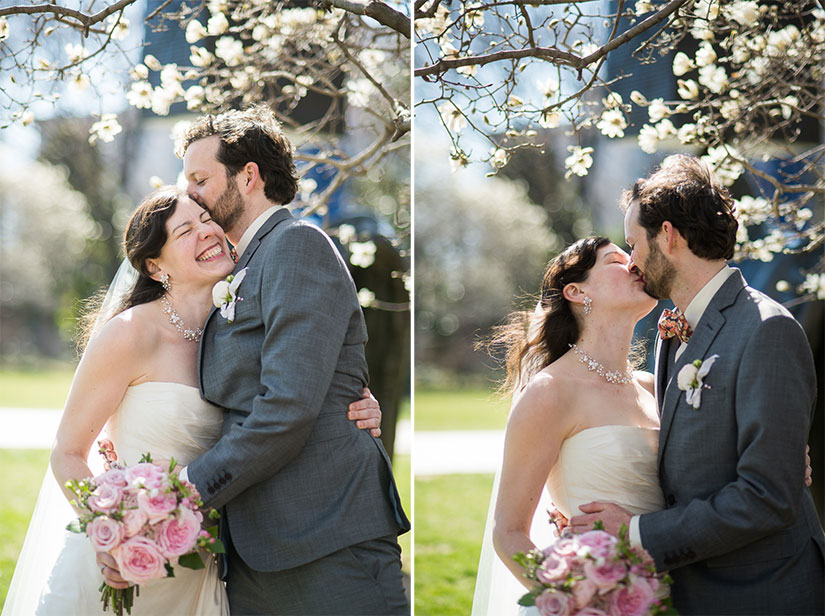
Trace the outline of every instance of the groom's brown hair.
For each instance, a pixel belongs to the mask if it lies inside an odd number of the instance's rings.
[[[631,190],[625,191],[622,196],[622,207],[625,211],[633,202],[638,202],[638,222],[647,232],[648,240],[652,240],[660,231],[664,222],[669,221],[686,240],[689,248],[697,256],[708,260],[729,259],[733,258],[738,223],[735,217],[734,202],[727,190],[715,176],[707,164],[698,158],[686,155],[673,155],[664,160],[660,168],[647,178],[638,180]]]
[[[261,104],[242,110],[233,110],[217,115],[204,115],[195,120],[181,135],[177,143],[176,152],[181,159],[191,143],[215,135],[220,136],[220,144],[217,155],[217,160],[225,166],[228,178],[237,175],[249,161],[256,163],[264,183],[264,192],[267,199],[278,204],[288,204],[293,200],[298,188],[298,175],[293,160],[291,145],[270,107]]]

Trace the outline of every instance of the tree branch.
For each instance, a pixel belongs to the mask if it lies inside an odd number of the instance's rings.
[[[93,14],[87,14],[77,10],[64,7],[54,4],[44,4],[29,6],[13,6],[0,9],[0,17],[8,15],[51,13],[57,16],[70,17],[75,19],[82,25],[87,27],[102,21],[111,15],[135,3],[138,0],[119,0],[118,2]]]
[[[363,2],[356,0],[320,0],[320,4],[324,9],[338,8],[351,13],[369,17],[399,33],[409,39],[411,35],[411,23],[409,18],[403,14],[393,9],[386,4],[378,0],[367,0]]]

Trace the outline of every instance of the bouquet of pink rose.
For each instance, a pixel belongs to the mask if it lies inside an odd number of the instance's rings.
[[[113,462],[116,457],[109,444],[101,443],[101,453],[107,457],[107,471],[93,478],[68,481],[66,486],[78,497],[71,503],[84,512],[66,528],[71,531],[86,534],[96,551],[110,553],[116,561],[122,577],[133,585],[126,589],[115,589],[103,583],[100,588],[104,612],[110,605],[117,615],[122,616],[124,608],[130,615],[135,594],[139,594],[139,585],[155,579],[174,576],[173,565],[178,565],[192,569],[205,567],[198,549],[214,553],[224,553],[224,547],[217,537],[217,526],[203,529],[204,512],[202,499],[193,484],[180,480],[172,471],[177,463],[172,459],[168,471],[153,463],[149,454],[144,454],[138,464],[126,468]],[[215,510],[208,510],[208,518],[214,520],[220,517]]]
[[[579,535],[566,535],[544,550],[535,549],[526,554],[519,553],[513,558],[528,570],[524,577],[537,582],[537,586],[519,600],[519,605],[530,606],[535,605],[542,616],[642,616],[676,614],[671,605],[670,598],[657,599],[657,591],[661,585],[671,583],[669,576],[657,573],[653,561],[646,551],[630,547],[624,526],[618,538],[603,531],[598,523],[592,531]]]

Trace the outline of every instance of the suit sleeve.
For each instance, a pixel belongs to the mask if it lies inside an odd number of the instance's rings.
[[[261,358],[261,391],[253,401],[252,411],[242,423],[233,424],[215,445],[191,464],[187,472],[196,486],[202,486],[211,478],[224,478],[221,482],[211,481],[215,489],[209,497],[201,490],[206,505],[220,507],[251,486],[272,476],[298,455],[310,434],[330,385],[353,311],[354,287],[345,265],[321,230],[301,223],[286,230],[267,254],[263,264],[260,303],[265,330]]]
[[[666,569],[667,554],[679,554],[678,567],[728,553],[792,525],[799,513],[804,490],[805,448],[815,396],[815,378],[809,344],[799,324],[788,316],[774,316],[762,322],[752,334],[744,352],[736,378],[733,396],[737,428],[736,479],[704,498],[696,499],[675,507],[641,516],[639,524],[643,545],[652,555],[659,569]],[[701,412],[724,412],[724,409],[701,408]]]

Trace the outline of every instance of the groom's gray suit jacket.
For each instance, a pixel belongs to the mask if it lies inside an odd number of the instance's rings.
[[[368,336],[354,285],[346,266],[327,235],[317,227],[294,219],[285,207],[276,211],[255,235],[234,270],[248,269],[239,289],[234,322],[228,323],[216,309],[208,315],[199,354],[199,380],[202,397],[226,410],[221,440],[188,467],[188,478],[196,484],[207,506],[224,507],[232,541],[241,558],[256,571],[278,571],[295,567],[357,543],[406,531],[410,525],[401,507],[387,456],[381,442],[346,418],[348,404],[359,398],[368,378],[364,347]]]
[[[804,486],[805,448],[814,407],[816,386],[813,361],[805,333],[787,310],[763,294],[747,286],[737,269],[716,293],[701,318],[683,354],[674,362],[677,339],[657,343],[656,394],[662,420],[658,455],[660,480],[667,508],[640,517],[639,525],[643,545],[652,555],[658,568],[672,571],[674,607],[682,614],[821,614],[823,609],[823,535],[809,490]],[[677,383],[677,373],[687,363],[719,355],[704,382],[711,387],[703,391],[699,409],[688,405]]]

